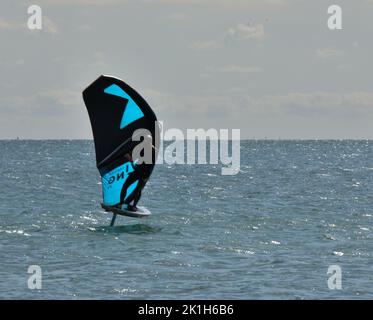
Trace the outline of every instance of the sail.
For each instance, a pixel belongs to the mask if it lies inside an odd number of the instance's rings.
[[[129,198],[139,188],[143,188],[145,184],[139,181],[147,181],[152,172],[157,156],[157,149],[152,147],[152,162],[145,165],[137,165],[137,160],[127,156],[132,154],[133,149],[142,141],[134,141],[133,134],[140,129],[147,130],[150,143],[154,146],[158,146],[159,140],[158,127],[156,123],[157,119],[155,114],[148,104],[135,90],[118,78],[102,75],[87,88],[83,92],[83,97],[89,116],[93,133],[96,156],[96,163],[102,179],[103,199],[104,204],[110,206],[118,204]]]

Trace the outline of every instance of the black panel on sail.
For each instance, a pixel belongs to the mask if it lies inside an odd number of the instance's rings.
[[[92,127],[95,143],[97,167],[100,168],[111,161],[119,153],[125,149],[125,144],[131,141],[132,135],[135,130],[141,128],[149,130],[152,134],[153,140],[153,145],[155,145],[155,126],[156,116],[146,101],[133,89],[121,80],[113,77],[102,75],[87,88],[83,92],[83,98],[88,111]]]
[[[142,142],[132,140],[133,133],[139,129],[145,129],[150,133],[152,146],[158,146],[159,141],[155,142],[159,135],[156,131],[159,129],[156,123],[157,119],[153,111],[144,99],[133,89],[121,80],[117,78],[102,75],[87,88],[83,92],[83,98],[89,114],[93,133],[95,146],[97,167],[99,169],[102,179],[102,183],[104,204],[109,205],[115,205],[124,201],[138,188],[144,186],[144,183],[139,183],[139,180],[132,179],[135,171],[137,176],[146,181],[153,169],[157,155],[157,151],[154,147],[152,150],[152,160],[151,164],[137,166],[135,158],[130,161],[123,155],[131,154],[136,145]]]

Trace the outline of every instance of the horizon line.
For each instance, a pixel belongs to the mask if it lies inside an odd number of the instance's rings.
[[[321,141],[373,141],[373,138],[269,138],[271,137],[257,138],[253,137],[253,138],[229,139],[227,141]],[[28,138],[22,139],[24,138],[0,138],[0,141],[94,141],[94,139],[84,138]],[[176,141],[190,141],[194,139],[162,139],[161,141],[169,142]],[[206,139],[206,141],[219,141],[222,139]],[[193,140],[198,142],[198,139]]]

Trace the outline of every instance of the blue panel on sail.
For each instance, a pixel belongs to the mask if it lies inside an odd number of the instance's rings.
[[[120,197],[122,188],[128,177],[130,173],[134,171],[132,164],[130,162],[126,162],[126,163],[118,167],[102,176],[102,180],[103,202],[104,204],[110,206],[115,205],[120,203]]]
[[[105,93],[110,94],[121,97],[122,98],[128,101],[125,107],[120,126],[120,130],[124,128],[128,125],[139,119],[140,119],[145,116],[144,115],[140,108],[138,106],[128,94],[117,85],[116,84],[112,84],[104,90]]]

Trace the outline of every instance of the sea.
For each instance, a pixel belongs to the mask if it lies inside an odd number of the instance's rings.
[[[236,175],[221,175],[222,165],[157,164],[144,190],[140,204],[153,212],[149,218],[140,219],[118,216],[114,227],[109,227],[111,216],[100,207],[102,198],[100,177],[96,167],[93,141],[87,140],[11,140],[2,140],[0,144],[0,299],[281,299],[373,299],[373,141],[343,140],[293,141],[271,140],[241,140],[241,169]]]

